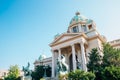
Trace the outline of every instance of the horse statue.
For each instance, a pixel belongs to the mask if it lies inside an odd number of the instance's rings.
[[[29,68],[30,67],[30,63],[28,61],[28,64],[25,68],[24,65],[22,70],[24,71],[24,75],[26,76],[30,76],[31,74],[31,72]]]
[[[57,71],[59,74],[63,74],[63,75],[67,73],[68,73],[68,66],[65,62],[65,58],[62,54],[60,59],[60,57],[58,57],[57,62]]]

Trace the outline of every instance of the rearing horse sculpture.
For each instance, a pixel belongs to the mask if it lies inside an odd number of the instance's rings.
[[[29,76],[31,72],[29,69],[30,65],[29,61],[28,64],[26,67],[23,66],[24,75],[27,76]]]
[[[60,57],[58,57],[57,62],[57,70],[59,74],[66,74],[68,71],[68,66],[65,62],[65,58],[62,54],[60,59]]]

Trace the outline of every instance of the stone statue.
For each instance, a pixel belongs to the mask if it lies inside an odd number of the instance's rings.
[[[25,68],[23,65],[24,76],[30,76],[31,74],[31,70],[29,69],[30,65],[29,61],[28,64]]]
[[[65,62],[65,58],[62,54],[60,59],[58,56],[57,63],[57,72],[60,74],[64,74],[68,73],[68,66]]]

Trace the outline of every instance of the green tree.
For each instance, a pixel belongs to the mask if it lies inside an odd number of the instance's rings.
[[[44,74],[44,70],[43,67],[45,66],[41,65],[43,66],[37,66],[35,67],[35,71],[33,71],[31,75],[34,80],[40,80],[40,78],[42,78]]]
[[[90,54],[89,52],[90,56],[89,57],[89,61],[87,65],[88,71],[97,72],[99,71],[102,60],[102,58],[99,53],[97,49],[98,48],[94,48],[94,50],[93,48]]]
[[[19,80],[20,78],[19,79],[20,73],[20,71],[18,66],[16,65],[12,66],[10,66],[8,76],[4,78],[6,79],[4,80]]]
[[[118,49],[116,49],[111,46],[109,46],[111,45],[107,43],[103,45],[103,55],[104,53],[103,59],[103,63],[102,63],[104,68],[110,66],[115,66],[120,67],[120,50]]]
[[[107,67],[103,70],[102,74],[103,76],[103,80],[120,80],[120,67],[116,67],[112,66],[111,67]]]
[[[96,78],[94,79],[97,80],[103,80],[101,78],[102,74],[101,73],[102,69],[101,65],[102,59],[102,57],[99,53],[97,49],[98,48],[96,48],[92,49],[92,50],[89,54],[89,61],[87,65],[88,71],[93,71],[91,72],[95,73]]]
[[[112,66],[116,68],[116,67],[120,67],[120,50],[114,48],[107,43],[104,43],[103,46],[103,55],[105,56],[102,57],[100,56],[98,50],[96,49],[92,49],[91,54],[90,52],[89,60],[90,60],[87,65],[88,69],[88,71],[90,71],[94,72],[96,77],[95,80],[104,80],[101,78],[106,78],[107,80],[107,77],[110,77],[102,74],[106,72],[109,72],[107,73],[111,72],[106,70],[108,69],[105,68],[110,67]],[[117,74],[116,74],[116,76],[120,76]],[[114,75],[113,73],[113,75],[111,74],[113,77]],[[115,72],[117,73],[119,72]]]
[[[46,66],[46,73],[47,77],[51,77],[51,75],[52,71],[50,70],[52,70],[50,66],[48,66],[50,65]]]
[[[73,71],[68,74],[68,78],[71,80],[94,80],[95,78],[95,74],[91,72],[87,72],[79,70],[75,70],[77,71]]]
[[[49,77],[51,76],[51,67],[50,66],[46,66],[46,68],[45,67],[44,65],[39,65],[41,66],[36,66],[34,71],[33,71],[31,75],[34,80],[39,80],[44,77],[45,72],[45,68],[46,70],[46,76]]]

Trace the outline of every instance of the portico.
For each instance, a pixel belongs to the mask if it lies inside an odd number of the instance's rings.
[[[78,37],[78,40],[77,37],[74,41],[74,39],[71,41],[70,42],[67,38],[68,41],[65,41],[64,39],[63,43],[54,45],[54,47],[52,47],[52,53],[54,57],[53,56],[52,62],[53,60],[52,69],[52,74],[54,78],[55,74],[56,70],[55,72],[56,67],[55,69],[56,66],[56,62],[57,64],[56,59],[62,55],[64,55],[66,59],[66,62],[69,66],[69,71],[76,70],[77,68],[77,61],[79,60],[81,63],[81,69],[85,71],[87,71],[86,62],[86,55],[87,55],[85,51],[86,51],[87,46],[87,42],[86,41],[83,37],[81,33],[81,37]]]

